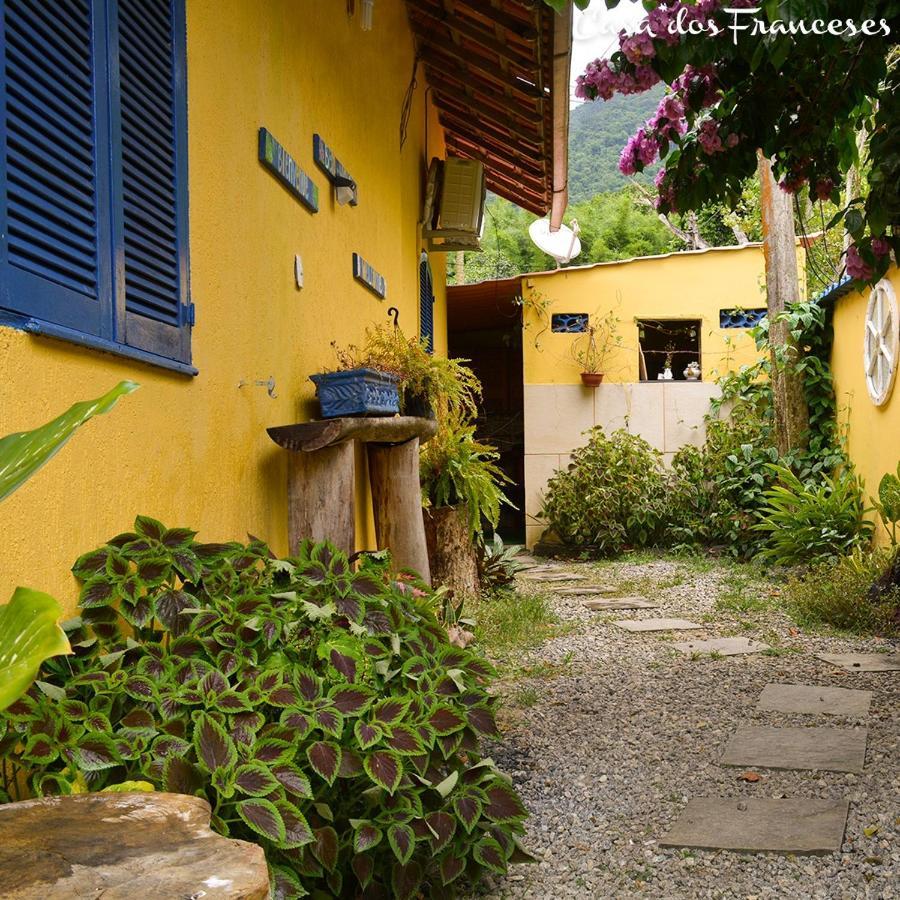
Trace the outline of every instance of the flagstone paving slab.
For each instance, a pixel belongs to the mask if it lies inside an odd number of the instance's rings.
[[[623,597],[618,598],[586,600],[583,604],[586,608],[593,611],[614,610],[643,609],[658,608],[658,604],[652,603],[641,597]]]
[[[845,800],[787,800],[698,798],[690,801],[673,827],[660,841],[662,847],[691,847],[701,849],[721,849],[751,852],[773,852],[803,854],[829,853],[841,850],[850,803]]]
[[[784,769],[804,769],[841,772],[862,773],[865,761],[867,730],[861,729],[749,726],[740,726],[730,740],[721,761],[722,765]]]
[[[878,653],[850,653],[846,654],[817,654],[817,658],[829,663],[840,666],[850,671],[873,672],[900,671],[900,654]]]
[[[632,632],[647,632],[677,630],[699,630],[705,626],[682,619],[672,618],[661,618],[659,619],[629,620],[619,620],[614,623],[616,626]]]
[[[770,649],[769,645],[742,637],[731,637],[706,640],[680,642],[674,643],[675,648],[687,654],[715,654],[726,656],[757,653]]]
[[[561,596],[588,596],[611,595],[615,594],[617,589],[610,587],[586,586],[576,586],[574,587],[565,587],[554,590],[554,593]]]
[[[585,576],[574,574],[570,574],[563,572],[551,572],[527,571],[521,577],[527,580],[549,583],[560,582],[583,581],[587,580]]]
[[[757,705],[757,710],[769,710],[786,713],[821,714],[861,717],[868,715],[872,695],[871,691],[849,689],[826,686],[770,683],[765,686]]]

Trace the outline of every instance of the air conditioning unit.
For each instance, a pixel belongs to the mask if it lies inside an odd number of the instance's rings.
[[[423,219],[423,235],[427,240],[429,252],[442,252],[462,250],[481,251],[480,240],[483,230],[486,187],[483,163],[478,161],[449,156],[446,160],[433,159],[429,170]]]

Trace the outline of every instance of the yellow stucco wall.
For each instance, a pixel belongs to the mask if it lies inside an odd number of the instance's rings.
[[[20,583],[49,591],[72,609],[76,584],[67,570],[77,555],[130,526],[136,512],[200,529],[201,539],[243,539],[248,531],[269,541],[278,552],[287,552],[286,454],[269,441],[264,428],[310,418],[313,389],[306,377],[333,362],[329,343],[359,341],[367,324],[388,322],[387,307],[398,306],[400,324],[408,334],[418,331],[419,218],[427,158],[440,152],[441,135],[433,111],[426,112],[422,77],[412,106],[406,145],[399,150],[401,108],[412,70],[414,48],[402,0],[380,0],[372,32],[345,17],[345,4],[306,0],[187,0],[191,294],[197,310],[192,359],[201,374],[192,378],[0,327],[0,434],[35,427],[75,401],[100,395],[122,378],[132,378],[143,386],[108,415],[91,422],[43,471],[0,506],[3,551],[0,555],[0,599]],[[257,129],[266,126],[320,186],[320,213],[311,216],[257,160]],[[359,207],[338,207],[312,157],[312,133],[320,133],[359,183]],[[387,278],[388,298],[384,303],[352,279],[351,252],[357,251]],[[443,256],[431,256],[438,293],[435,314],[437,351],[447,352]],[[373,546],[369,517],[361,504],[358,514],[360,546]],[[294,282],[294,254],[303,258],[306,287],[299,291]],[[261,387],[238,384],[275,377],[275,400]]]
[[[764,252],[759,244],[738,248],[722,248],[565,269],[558,272],[527,276],[523,281],[525,335],[523,345],[525,384],[580,384],[580,368],[572,357],[573,345],[583,344],[578,335],[550,333],[549,316],[554,312],[587,312],[596,324],[612,310],[617,317],[621,346],[611,351],[604,366],[606,382],[635,382],[639,380],[638,319],[702,319],[701,342],[703,381],[757,360],[757,350],[746,329],[719,329],[719,309],[765,307]],[[535,305],[546,301],[543,318]]]
[[[900,383],[896,382],[890,398],[880,408],[873,404],[867,391],[863,361],[865,316],[870,291],[853,293],[837,301],[834,316],[834,339],[832,355],[832,367],[840,422],[846,425],[848,453],[857,471],[864,480],[867,496],[876,494],[879,482],[886,472],[896,473],[900,453]],[[900,271],[894,266],[887,276],[896,294],[900,299]],[[879,524],[878,539],[883,545],[888,542],[887,534]]]

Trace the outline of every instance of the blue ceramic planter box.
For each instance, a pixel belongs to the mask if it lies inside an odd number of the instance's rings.
[[[373,369],[357,369],[309,376],[316,386],[323,419],[348,416],[389,416],[399,413],[399,393],[396,377]]]

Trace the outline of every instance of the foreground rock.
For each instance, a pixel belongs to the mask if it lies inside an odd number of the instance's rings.
[[[110,793],[41,799],[0,806],[0,896],[8,900],[39,900],[80,897],[119,900],[139,898],[204,898],[208,900],[265,900],[270,890],[263,848],[247,842],[227,839],[210,831],[210,806],[200,798],[164,793]]]

